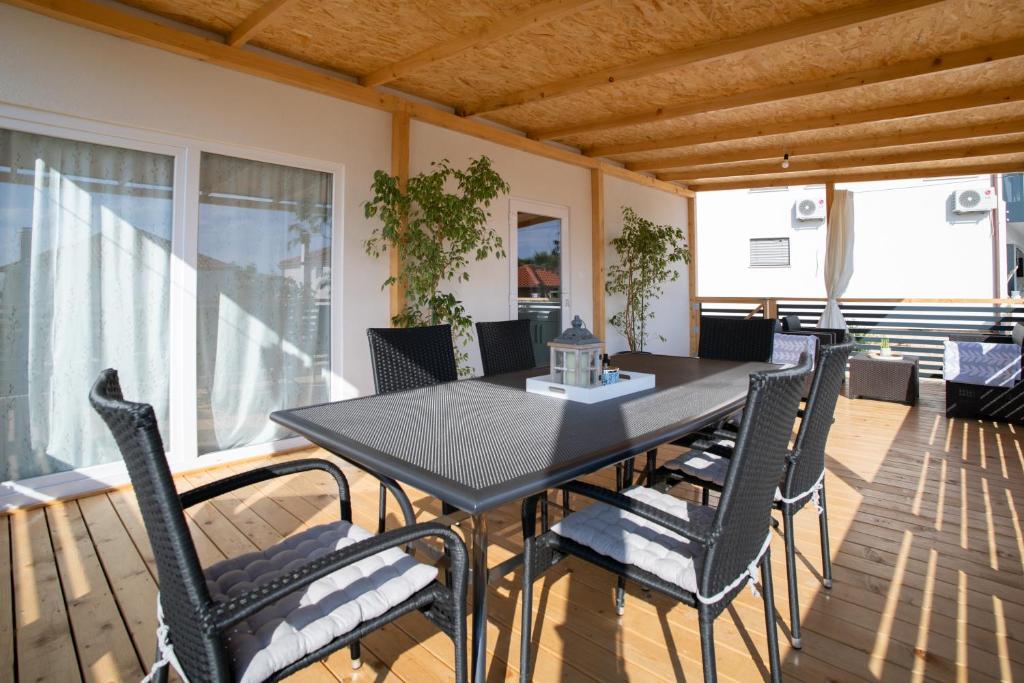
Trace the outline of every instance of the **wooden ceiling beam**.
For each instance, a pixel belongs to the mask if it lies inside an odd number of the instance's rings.
[[[1010,87],[1000,89],[925,101],[915,102],[868,110],[830,115],[800,120],[786,120],[765,124],[722,129],[666,138],[591,147],[584,150],[591,156],[615,156],[683,147],[701,144],[823,129],[849,125],[887,121],[1020,101],[1024,100],[1024,87]]]
[[[667,181],[683,181],[692,182],[696,179],[722,178],[727,177],[785,174],[798,174],[823,170],[834,170],[913,163],[995,156],[1024,153],[1024,139],[1010,142],[972,145],[945,149],[896,152],[880,155],[862,155],[840,159],[790,159],[788,168],[782,169],[779,161],[739,167],[733,166],[721,166],[713,169],[701,168],[687,171],[659,174],[657,178]]]
[[[815,35],[854,26],[896,14],[940,3],[946,0],[873,0],[864,4],[833,12],[814,15],[800,20],[664,55],[649,58],[587,74],[524,89],[514,93],[469,103],[459,108],[459,113],[468,116],[490,113],[531,102],[570,94],[614,83],[636,79],[691,65]]]
[[[549,0],[522,13],[502,19],[482,29],[459,36],[446,42],[435,45],[407,58],[391,63],[363,77],[360,82],[369,87],[375,87],[397,79],[463,52],[510,36],[522,31],[541,26],[573,13],[579,12],[598,4],[603,0]]]
[[[598,120],[536,131],[530,136],[539,140],[558,139],[570,136],[667,120],[692,115],[780,101],[793,98],[815,95],[856,87],[894,81],[960,69],[1024,55],[1024,37],[1003,42],[939,56],[915,60],[797,83],[790,83],[724,97],[701,100],[674,106],[661,107],[628,115],[609,117]]]
[[[947,167],[874,171],[856,171],[809,174],[768,179],[750,178],[718,182],[700,183],[689,187],[696,192],[733,189],[749,189],[827,183],[842,183],[900,179],[910,179],[1020,172],[1024,171],[1024,156],[1016,159],[980,164],[967,164]]]
[[[191,33],[94,0],[0,0],[5,3],[73,24],[232,70],[388,112],[407,112],[412,118],[531,154],[588,169],[601,168],[606,173],[640,185],[686,197],[693,197],[693,192],[684,187],[632,171],[604,160],[586,156],[562,147],[532,140],[522,135],[476,121],[467,120],[435,107],[360,85],[342,77],[280,59],[260,52],[235,49],[222,42]]]
[[[232,47],[241,47],[253,37],[282,10],[296,0],[267,0],[263,5],[250,15],[229,34],[226,43]]]
[[[901,133],[885,136],[872,136],[848,139],[802,142],[784,145],[778,144],[756,146],[732,152],[720,152],[716,151],[677,155],[628,163],[625,167],[635,171],[655,171],[672,169],[689,170],[703,166],[773,159],[780,160],[786,152],[792,157],[827,153],[879,149],[890,147],[960,140],[968,140],[980,144],[980,138],[1024,132],[1024,116],[1000,122],[932,129],[916,133]]]

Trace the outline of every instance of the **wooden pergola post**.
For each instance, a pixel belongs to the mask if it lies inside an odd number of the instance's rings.
[[[691,256],[691,260],[688,267],[689,318],[692,318],[689,325],[690,333],[690,355],[695,355],[699,340],[700,327],[699,304],[697,300],[697,253],[695,196],[687,199],[687,241]]]
[[[592,226],[592,287],[593,311],[592,332],[600,339],[606,342],[606,318],[604,281],[605,273],[605,234],[604,211],[604,171],[599,168],[593,168],[591,172]]]
[[[403,111],[392,112],[391,174],[399,178],[399,187],[401,191],[405,191],[409,175],[410,145],[410,115]],[[389,289],[389,308],[391,318],[397,315],[405,308],[405,287],[397,280]],[[392,247],[389,251],[389,275],[396,278],[400,275],[402,267],[399,251]]]

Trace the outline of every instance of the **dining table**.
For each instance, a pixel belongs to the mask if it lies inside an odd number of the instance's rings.
[[[487,588],[489,580],[511,572],[516,564],[507,561],[495,568],[488,565],[488,513],[503,505],[528,498],[629,459],[718,422],[742,408],[748,392],[750,374],[780,367],[769,363],[717,360],[630,352],[611,357],[626,382],[630,371],[655,375],[655,388],[591,404],[526,391],[526,379],[547,374],[546,368],[443,383],[400,392],[368,396],[274,412],[271,419],[355,466],[423,492],[472,517],[470,536],[472,591],[471,653],[473,681],[482,682],[486,677]]]

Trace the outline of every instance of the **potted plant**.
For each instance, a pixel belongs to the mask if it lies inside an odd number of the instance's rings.
[[[392,248],[397,251],[400,266],[398,275],[388,276],[381,288],[398,283],[405,293],[404,308],[391,318],[396,327],[412,327],[447,323],[451,325],[460,376],[468,376],[471,372],[464,346],[472,340],[472,320],[453,292],[442,290],[443,284],[469,281],[468,266],[471,258],[478,261],[494,256],[501,258],[506,256],[500,236],[488,224],[490,202],[511,189],[493,168],[488,157],[480,156],[463,169],[453,167],[447,159],[432,163],[430,171],[410,177],[403,190],[399,178],[380,170],[374,173],[372,198],[364,204],[366,218],[379,218],[381,224],[364,243],[365,252],[377,258]]]
[[[623,206],[623,229],[621,235],[610,241],[618,257],[618,263],[609,266],[605,288],[607,294],[620,294],[624,296],[624,308],[609,319],[609,323],[623,334],[631,352],[644,352],[648,337],[647,323],[655,317],[650,306],[663,292],[663,283],[679,280],[679,272],[670,266],[678,262],[691,263],[691,254],[682,230],[671,225],[658,225],[640,216],[631,207]]]
[[[890,357],[892,354],[889,337],[883,335],[880,340],[879,355],[883,357]]]

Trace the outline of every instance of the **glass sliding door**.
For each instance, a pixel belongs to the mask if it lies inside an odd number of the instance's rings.
[[[117,368],[126,396],[152,404],[162,427],[167,428],[169,411],[170,272],[175,157],[9,130],[0,129],[0,446],[0,481],[22,479],[121,460],[109,431],[87,403],[88,392],[101,368]]]
[[[198,448],[200,454],[271,442],[291,435],[267,419],[273,410],[329,400],[330,377],[332,174],[213,154],[201,154],[197,270],[197,362]]]
[[[530,320],[534,354],[538,366],[546,366],[549,361],[547,342],[560,334],[563,326],[563,307],[567,306],[567,289],[563,283],[564,216],[549,214],[561,212],[536,212],[524,210],[513,203],[512,213],[516,230],[515,235],[516,271],[515,275],[517,311],[518,318]]]

